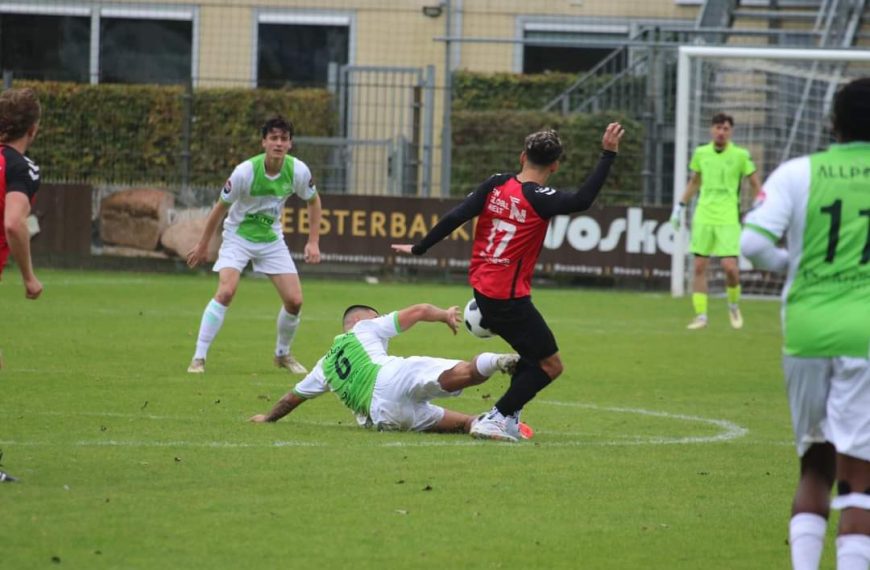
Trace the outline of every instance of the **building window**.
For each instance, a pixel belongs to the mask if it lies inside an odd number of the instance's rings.
[[[196,8],[177,5],[166,6],[154,4],[143,7],[108,5],[38,3],[31,1],[0,2],[0,64],[19,78],[83,82],[144,83],[183,83],[197,78],[198,12]]]
[[[526,23],[523,27],[522,73],[541,73],[549,71],[575,73],[587,71],[603,60],[619,47],[613,42],[629,38],[629,25],[562,25],[546,23]],[[612,71],[620,71],[627,63],[627,58],[624,57],[611,63]],[[578,45],[559,45],[558,41],[567,44],[574,42]]]
[[[350,18],[345,16],[320,15],[310,16],[294,14],[260,13],[257,24],[257,43],[256,86],[274,88],[294,85],[325,86],[328,81],[328,70],[330,62],[342,65],[349,63],[351,36]]]
[[[115,83],[157,83],[174,84],[187,82],[192,76],[193,25],[191,21],[177,20],[119,18],[102,17],[100,21],[100,82]]]
[[[0,64],[3,70],[12,71],[15,77],[40,80],[86,82],[89,77],[90,43],[90,16],[85,11],[85,15],[66,15],[11,13],[0,14]]]

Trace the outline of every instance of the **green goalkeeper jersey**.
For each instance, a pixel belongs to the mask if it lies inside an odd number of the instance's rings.
[[[848,356],[870,358],[870,143],[851,143],[832,146],[829,150],[789,161],[778,168],[765,183],[761,205],[747,216],[747,226],[777,241],[785,235],[789,254],[789,271],[783,295],[783,323],[786,354],[805,357]]]
[[[757,171],[747,149],[729,142],[723,150],[717,151],[713,142],[697,147],[693,154],[689,169],[701,175],[701,187],[692,223],[714,225],[739,224],[740,190],[742,178]]]

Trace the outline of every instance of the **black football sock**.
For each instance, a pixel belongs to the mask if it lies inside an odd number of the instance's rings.
[[[551,383],[552,381],[542,368],[536,364],[528,364],[525,360],[521,360],[517,367],[517,371],[512,378],[510,387],[495,405],[498,410],[506,417],[519,411],[530,401],[534,398],[537,393]]]

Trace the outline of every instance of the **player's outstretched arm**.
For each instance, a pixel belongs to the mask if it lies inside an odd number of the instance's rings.
[[[307,400],[300,397],[291,391],[286,394],[279,400],[268,414],[260,414],[252,416],[248,421],[256,423],[269,423],[276,422],[290,413]]]
[[[442,217],[437,223],[418,244],[394,244],[390,247],[396,252],[417,255],[423,255],[426,251],[445,238],[467,221],[478,215],[482,210],[488,194],[494,186],[494,182],[501,177],[496,175],[484,182],[461,203]]]
[[[187,265],[192,268],[206,260],[208,244],[221,221],[226,214],[229,208],[229,204],[219,200],[212,209],[206,221],[206,226],[200,239],[191,251],[187,255]]]
[[[445,309],[429,304],[416,304],[408,307],[399,311],[397,316],[399,327],[402,332],[406,331],[418,322],[443,322],[450,328],[454,335],[457,333],[459,325],[459,309],[456,305]]]
[[[610,123],[606,129],[602,139],[602,152],[598,162],[593,170],[576,192],[560,192],[549,189],[533,193],[528,197],[537,213],[542,217],[549,218],[558,215],[584,211],[591,207],[604,185],[609,174],[610,169],[617,155],[619,144],[625,132],[622,126],[618,123]]]

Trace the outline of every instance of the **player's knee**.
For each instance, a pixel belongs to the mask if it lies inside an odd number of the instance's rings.
[[[544,361],[540,363],[541,367],[550,379],[550,380],[554,380],[562,374],[564,367],[560,359],[556,358]]]
[[[288,299],[284,301],[284,307],[285,311],[291,314],[298,315],[301,310],[302,306],[302,300],[301,296]]]
[[[231,303],[234,297],[235,293],[235,289],[226,289],[220,288],[215,296],[215,300],[222,305],[227,306]]]

